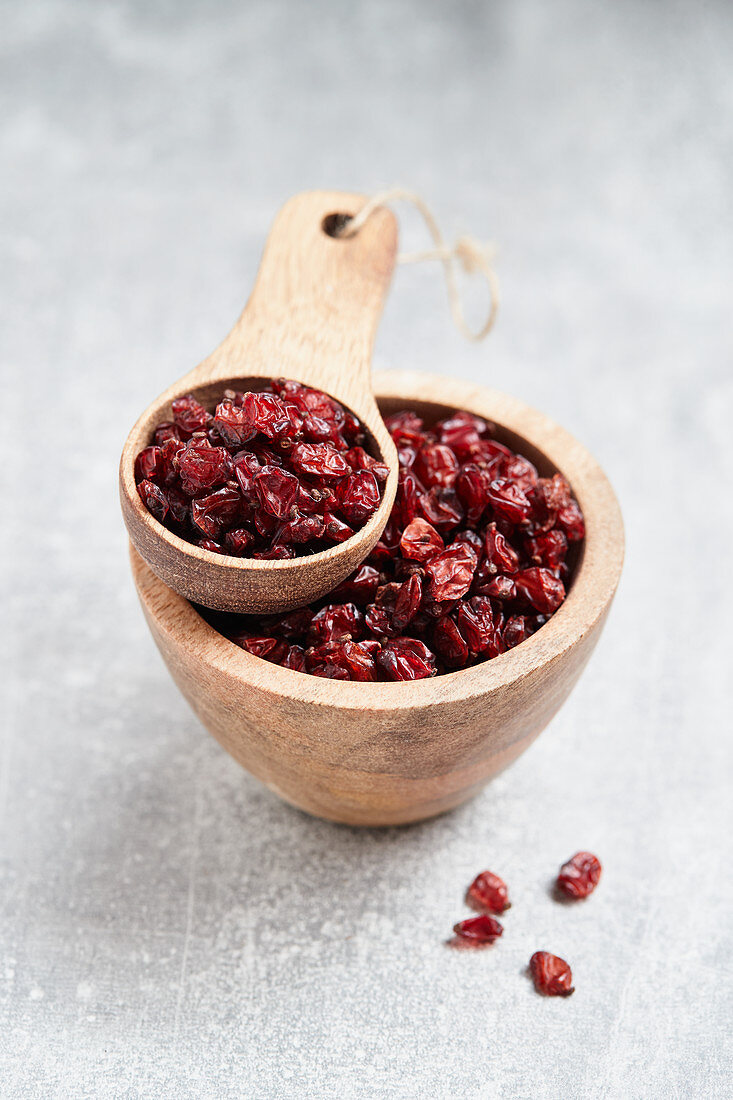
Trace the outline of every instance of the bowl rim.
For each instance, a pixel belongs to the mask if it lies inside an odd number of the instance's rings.
[[[355,710],[401,710],[455,703],[491,693],[534,674],[554,662],[590,632],[607,611],[619,581],[624,555],[624,530],[619,504],[607,476],[586,448],[569,433],[539,411],[510,395],[456,378],[410,370],[384,370],[373,374],[374,391],[378,401],[410,401],[469,411],[494,421],[506,430],[525,439],[567,478],[586,519],[586,536],[581,557],[565,602],[538,632],[512,650],[472,667],[413,682],[360,683],[319,678],[269,663],[242,650],[206,622],[186,598],[172,591],[152,572],[131,544],[131,562],[138,594],[149,616],[169,639],[172,648],[186,648],[192,656],[243,684],[281,697],[322,707]]]

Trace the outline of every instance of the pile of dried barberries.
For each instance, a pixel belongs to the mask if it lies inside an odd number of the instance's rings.
[[[583,515],[563,476],[541,477],[532,463],[495,439],[495,426],[467,412],[456,412],[428,430],[417,413],[403,410],[385,419],[399,454],[400,472],[396,501],[383,535],[363,565],[320,603],[282,615],[263,617],[226,616],[203,612],[217,629],[250,653],[289,668],[323,677],[357,681],[414,680],[471,666],[509,650],[538,630],[564,601],[570,570],[567,558],[570,545],[584,539]],[[337,492],[336,512],[344,496]]]
[[[365,435],[359,421],[330,396],[292,381],[277,380],[260,393],[227,390],[212,415],[190,394],[172,402],[173,421],[158,425],[151,444],[136,456],[135,477],[140,497],[153,516],[183,538],[215,553],[264,559],[284,559],[323,550],[350,537],[377,511],[389,469],[364,450]]]
[[[479,916],[469,918],[455,924],[453,929],[455,940],[449,942],[475,947],[493,944],[504,933],[503,925],[495,918],[510,908],[507,886],[499,876],[489,871],[484,871],[476,877],[468,890],[466,899],[469,905],[480,912]],[[602,869],[600,861],[591,852],[579,851],[560,868],[555,885],[558,893],[572,899],[586,898],[594,890],[600,879]],[[548,952],[536,951],[530,959],[529,970],[537,991],[548,996],[570,996],[574,991],[571,968],[565,960]]]

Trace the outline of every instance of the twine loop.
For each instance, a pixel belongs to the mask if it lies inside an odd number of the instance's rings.
[[[446,242],[434,215],[421,196],[411,191],[395,188],[378,193],[368,200],[358,213],[346,221],[336,231],[336,236],[347,237],[356,235],[376,209],[395,201],[406,201],[416,208],[421,215],[433,240],[433,248],[411,253],[401,253],[398,257],[398,263],[416,263],[437,260],[443,263],[450,309],[455,325],[466,339],[477,342],[485,338],[494,325],[498,309],[499,299],[498,280],[492,265],[494,254],[493,246],[480,242],[469,236],[461,236],[451,245]],[[469,275],[481,274],[485,278],[489,292],[489,310],[484,324],[477,330],[470,329],[466,321],[456,275],[459,267]]]

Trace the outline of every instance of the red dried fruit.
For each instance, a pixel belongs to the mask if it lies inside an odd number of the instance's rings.
[[[326,511],[323,516],[324,533],[324,537],[332,542],[339,543],[345,541],[354,534],[354,529],[335,516]]]
[[[173,402],[174,421],[163,423],[155,430],[153,443],[138,454],[135,463],[136,483],[154,483],[162,492],[143,487],[140,498],[149,501],[153,513],[183,537],[198,544],[202,534],[217,545],[217,552],[263,559],[284,559],[320,550],[351,537],[380,504],[381,488],[388,476],[388,467],[363,450],[364,432],[355,417],[332,398],[294,382],[280,380],[257,392],[225,391],[213,417],[191,394]],[[212,520],[202,500],[225,488],[234,491],[238,485],[241,505],[232,515],[218,507]],[[198,501],[191,508],[187,498]]]
[[[373,473],[367,470],[361,470],[354,473],[340,481],[337,488],[337,497],[339,509],[349,523],[361,525],[377,510],[380,500],[380,490],[376,479]]]
[[[286,655],[281,662],[282,666],[289,669],[301,672],[306,672],[305,652],[301,646],[297,645],[290,646]]]
[[[508,896],[508,890],[506,885],[500,877],[490,871],[485,871],[476,876],[468,891],[468,898],[473,905],[490,913],[500,915],[511,907]]]
[[[538,476],[537,471],[533,464],[523,456],[517,454],[513,454],[504,459],[501,463],[501,476],[515,484],[526,493],[534,489],[538,482]]]
[[[453,930],[455,934],[461,940],[474,946],[493,944],[503,933],[503,927],[499,921],[487,914],[482,915],[464,920],[454,925]]]
[[[486,422],[469,413],[461,411],[436,425],[440,442],[452,449],[458,458],[465,461],[470,458],[479,444],[481,435],[487,430]]]
[[[210,413],[190,394],[177,399],[172,402],[172,412],[175,425],[185,439],[196,432],[205,429],[212,418]]]
[[[339,428],[346,428],[347,417],[346,410],[334,399],[321,391],[312,389],[292,380],[279,379],[272,382],[273,389],[282,399],[295,406],[302,414],[312,416],[332,423]]]
[[[252,533],[245,529],[233,529],[226,533],[224,539],[224,543],[227,550],[230,554],[237,556],[244,556],[255,541],[255,537]]]
[[[561,958],[545,951],[538,951],[532,955],[529,965],[536,991],[542,995],[568,997],[575,991],[572,985],[572,974],[570,966]]]
[[[516,573],[519,567],[519,556],[515,549],[509,545],[504,535],[499,532],[495,523],[490,523],[485,530],[484,541],[488,572],[492,573],[511,574]]]
[[[459,545],[464,544],[472,548],[477,555],[477,559],[480,563],[484,555],[484,549],[483,540],[474,530],[468,529],[457,532],[453,540],[452,545]]]
[[[564,562],[568,546],[567,538],[561,530],[553,529],[534,538],[527,538],[524,545],[527,554],[533,564],[546,567],[552,570],[557,568]]]
[[[403,529],[417,516],[418,506],[418,483],[413,473],[408,470],[401,468],[398,477],[398,485],[395,503],[393,508],[392,517]]]
[[[489,501],[489,481],[483,470],[473,463],[467,463],[461,469],[455,483],[456,491],[459,498],[465,509],[467,523],[474,527],[478,525]]]
[[[531,604],[538,611],[544,614],[553,614],[565,599],[565,589],[563,583],[547,569],[539,567],[533,567],[521,571],[515,575],[514,580],[518,593]]]
[[[375,661],[368,642],[338,642],[330,641],[306,653],[306,664],[310,673],[328,678],[345,679],[357,682],[373,682],[378,678]]]
[[[485,652],[496,645],[494,616],[490,598],[481,596],[476,596],[467,601],[463,601],[456,610],[456,624],[463,638],[471,655],[476,656]]]
[[[286,404],[281,398],[271,392],[249,392],[244,394],[241,407],[255,429],[270,439],[293,438],[300,432],[301,418],[294,406]]]
[[[511,649],[525,640],[530,636],[531,632],[527,618],[522,616],[516,616],[510,618],[505,625],[503,633],[503,639],[506,649]]]
[[[180,440],[180,434],[176,425],[172,422],[162,422],[155,430],[153,437],[153,443],[158,446],[163,446],[161,445],[170,439]]]
[[[422,585],[419,575],[413,574],[401,586],[396,600],[392,617],[392,624],[394,629],[401,634],[418,612],[422,597]]]
[[[380,575],[376,569],[368,565],[363,565],[331,593],[329,598],[333,600],[338,599],[345,602],[354,601],[365,604],[371,601],[376,593],[379,582]]]
[[[168,520],[173,527],[187,527],[190,517],[191,501],[182,491],[174,487],[170,487],[165,489],[165,493],[169,507],[169,513]]]
[[[282,526],[276,536],[276,544],[288,545],[297,544],[307,544],[322,538],[325,532],[325,526],[321,518],[317,515],[302,516],[297,510],[290,520]]]
[[[327,480],[339,479],[350,473],[351,469],[341,453],[328,443],[300,443],[295,446],[290,455],[290,461],[292,465],[299,473]]]
[[[267,550],[261,551],[254,551],[251,557],[261,560],[280,560],[291,559],[295,557],[296,553],[293,547],[289,545],[275,544]]]
[[[435,622],[432,633],[432,642],[434,650],[443,660],[448,667],[452,669],[465,667],[469,658],[469,650],[467,644],[456,623],[450,616],[444,616]]]
[[[506,576],[496,576],[490,584],[481,587],[481,593],[501,602],[509,602],[515,600],[517,595],[517,586],[514,578]]]
[[[389,466],[375,459],[365,451],[363,447],[358,446],[348,449],[345,453],[345,458],[353,470],[370,470],[374,475],[379,483],[384,483],[389,475]]]
[[[531,504],[524,492],[518,485],[505,479],[497,479],[489,483],[488,492],[488,497],[496,515],[505,519],[514,524],[521,524],[528,519],[531,513]]]
[[[313,612],[308,608],[300,608],[275,618],[270,632],[275,633],[289,641],[294,641],[307,635],[313,618]]]
[[[452,450],[443,444],[427,443],[422,446],[417,453],[414,464],[414,469],[417,476],[426,488],[431,488],[435,486],[447,488],[452,487],[460,470],[459,462]]]
[[[168,500],[163,490],[153,482],[148,480],[142,480],[137,486],[138,492],[143,502],[148,510],[160,523],[164,522],[169,510]]]
[[[217,540],[227,526],[231,525],[240,512],[241,504],[241,496],[237,490],[226,486],[205,497],[194,499],[191,505],[191,517],[192,521],[206,537]]]
[[[567,896],[575,899],[584,898],[593,892],[601,877],[602,867],[600,862],[594,854],[584,851],[579,851],[561,867],[557,879],[557,887]]]
[[[156,477],[158,482],[168,487],[180,487],[178,456],[185,448],[185,444],[178,439],[170,438],[160,446]]]
[[[240,647],[253,655],[275,663],[280,663],[285,657],[288,651],[286,643],[279,639],[259,636],[243,636],[234,639]]]
[[[423,420],[415,413],[411,411],[404,411],[392,415],[385,419],[386,426],[396,444],[405,443],[422,443]]]
[[[134,467],[134,473],[136,482],[138,483],[143,480],[155,480],[159,465],[160,459],[160,449],[156,446],[150,446],[140,451],[135,460]]]
[[[280,521],[259,507],[253,510],[249,509],[251,523],[254,528],[256,535],[260,536],[262,542],[261,544],[273,546],[278,544],[278,539],[285,524]]]
[[[419,497],[419,506],[425,519],[440,531],[448,531],[460,524],[464,517],[464,510],[454,490],[450,489],[432,488],[429,492]]]
[[[427,563],[433,557],[444,549],[444,541],[435,528],[430,523],[416,516],[406,527],[401,537],[400,545],[404,557],[423,563]]]
[[[394,557],[393,553],[387,545],[380,539],[375,545],[370,554],[367,560],[369,564],[377,568],[381,568],[384,566],[389,566]]]
[[[299,614],[237,619],[247,637],[277,637],[287,643],[283,665],[329,678],[381,681],[415,679],[475,665],[517,646],[539,630],[563,600],[570,571],[566,562],[568,542],[582,530],[582,515],[562,474],[538,479],[533,464],[493,438],[495,427],[467,413],[456,413],[429,431],[417,415],[408,411],[387,419],[396,442],[400,468],[396,500],[388,523],[365,563],[330,595]],[[269,436],[257,435],[243,448],[221,448],[215,424],[185,445],[172,436],[162,443],[152,483],[162,488],[170,507],[164,521],[189,537],[196,537],[178,477],[179,456],[204,447],[203,460],[223,451],[232,465],[218,470],[219,487],[240,489],[241,505],[229,528],[224,526],[212,545],[219,552],[247,553],[256,558],[292,558],[300,550],[322,549],[351,536],[359,523],[351,515],[365,516],[379,501],[380,464],[363,450],[360,429],[350,414],[324,395],[315,395],[298,383],[278,381],[272,387],[274,427]],[[247,395],[229,391],[221,403],[245,410]],[[197,500],[211,491],[206,487],[193,493]]]
[[[223,447],[212,447],[206,438],[193,437],[178,453],[176,459],[182,490],[191,496],[224,484],[230,478],[232,471],[232,459]]]
[[[583,539],[585,535],[585,526],[583,516],[577,503],[571,500],[558,511],[557,516],[557,525],[565,534],[567,539],[572,542],[579,541]]]
[[[318,645],[324,642],[337,640],[346,636],[351,640],[358,640],[363,632],[364,618],[363,614],[354,603],[327,605],[315,614],[310,621],[308,635],[311,645]]]
[[[252,452],[242,451],[235,455],[233,459],[235,477],[239,485],[244,500],[254,505],[260,503],[255,487],[255,479],[262,468],[257,458]]]
[[[196,545],[205,550],[219,554],[226,555],[228,551],[224,546],[214,540],[207,538],[201,538],[196,541]]]
[[[218,405],[213,423],[224,443],[230,446],[241,445],[254,437],[257,433],[257,429],[252,418],[244,408],[229,401],[225,401]]]
[[[426,678],[434,675],[436,671],[435,656],[422,641],[408,637],[398,637],[388,641],[376,655],[377,663],[390,680],[402,681]]]
[[[429,593],[432,599],[439,602],[458,599],[468,591],[472,583],[477,564],[477,556],[473,548],[464,544],[454,544],[431,559],[426,566],[426,576],[429,581]]]
[[[254,487],[260,504],[264,510],[274,517],[282,519],[287,516],[298,495],[300,484],[295,476],[278,467],[265,465],[259,468],[253,479]]]
[[[304,514],[313,514],[317,513],[323,515],[326,510],[331,497],[331,490],[313,489],[306,488],[301,482],[298,482],[298,490],[295,498],[295,502],[299,510]]]
[[[373,636],[380,638],[395,635],[399,633],[392,622],[398,596],[401,590],[401,586],[398,582],[379,586],[373,603],[366,607],[366,623]]]

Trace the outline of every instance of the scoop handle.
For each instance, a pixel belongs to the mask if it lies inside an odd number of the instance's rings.
[[[325,391],[342,401],[367,423],[376,409],[370,375],[373,342],[394,267],[397,248],[397,222],[388,208],[378,208],[354,237],[334,237],[328,231],[338,216],[354,216],[366,201],[364,196],[335,192],[300,193],[288,201],[280,211],[270,231],[252,295],[231,332],[214,352],[187,377],[192,385],[240,377],[288,377]]]

